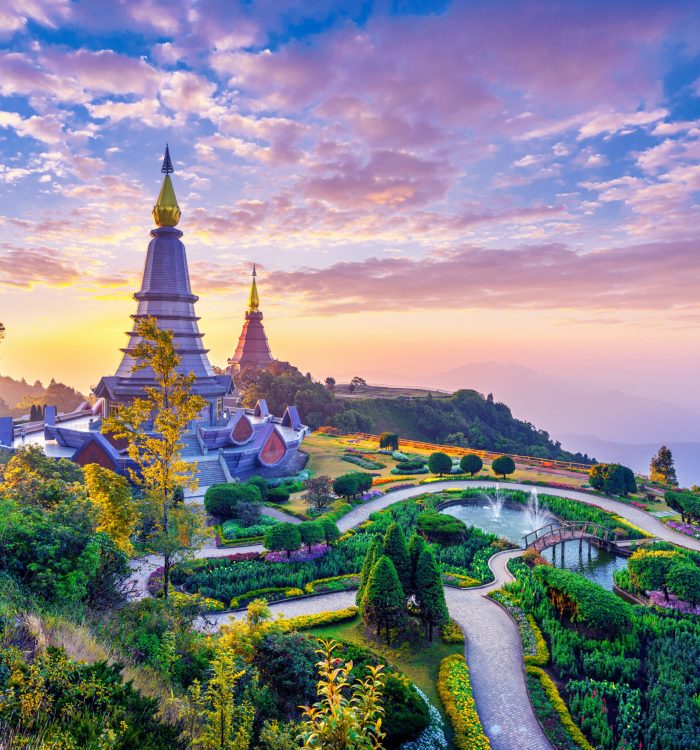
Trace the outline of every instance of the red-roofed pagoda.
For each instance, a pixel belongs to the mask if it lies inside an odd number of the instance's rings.
[[[256,281],[257,271],[254,263],[252,274],[253,279],[250,292],[248,309],[245,314],[245,320],[234,356],[228,360],[230,371],[236,373],[244,369],[251,368],[259,369],[268,366],[274,362],[262,321],[263,314],[259,307],[259,298]]]

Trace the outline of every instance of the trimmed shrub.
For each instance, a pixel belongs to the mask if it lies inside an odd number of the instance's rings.
[[[257,487],[260,492],[262,501],[268,498],[269,485],[266,479],[260,476],[255,475],[249,478],[246,483],[249,485]]]
[[[459,466],[462,472],[468,473],[472,476],[481,471],[483,467],[483,460],[476,454],[467,454],[462,456],[459,462]]]
[[[382,448],[390,449],[394,451],[398,451],[399,445],[399,437],[397,433],[382,432],[379,438],[379,447]]]
[[[493,473],[504,478],[509,474],[515,473],[515,463],[511,457],[503,455],[493,459],[491,466]]]
[[[278,503],[284,503],[288,502],[291,492],[284,486],[279,487],[272,487],[267,490],[266,499],[267,502]]]
[[[243,483],[223,483],[210,486],[205,492],[204,503],[205,510],[211,515],[216,516],[224,520],[236,517],[238,503],[261,503],[261,491],[255,486]]]
[[[426,511],[418,516],[417,522],[417,526],[420,532],[431,541],[438,542],[444,544],[457,544],[465,537],[467,528],[465,523],[457,518],[446,514],[442,514],[434,511]]]
[[[440,476],[451,473],[452,469],[452,460],[450,456],[442,452],[436,452],[431,454],[428,460],[428,467],[432,473]]]
[[[358,615],[358,609],[355,605],[350,607],[340,610],[309,615],[303,615],[291,618],[283,619],[279,621],[281,626],[284,630],[306,630],[317,627],[322,627],[355,619]]]
[[[589,472],[589,483],[593,488],[609,494],[626,496],[629,493],[633,493],[637,491],[636,479],[631,469],[619,464],[598,463],[593,465]]]
[[[289,555],[291,552],[300,548],[302,541],[301,534],[296,524],[288,523],[280,523],[269,528],[265,534],[264,545],[268,550],[275,551],[286,551]]]

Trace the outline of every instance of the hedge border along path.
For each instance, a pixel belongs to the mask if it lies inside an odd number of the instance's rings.
[[[543,733],[531,708],[525,682],[523,652],[517,625],[497,603],[486,598],[485,594],[513,579],[506,567],[508,559],[519,555],[521,551],[516,550],[495,554],[488,562],[495,575],[495,581],[477,589],[445,589],[450,615],[460,624],[467,636],[466,658],[469,666],[474,697],[483,726],[494,750],[512,750],[517,747],[532,750],[551,750],[552,746]],[[682,547],[700,550],[700,541],[677,533],[647,512],[616,500],[575,491],[537,486],[538,492],[572,499],[616,513],[654,536]],[[496,488],[530,491],[533,485],[483,480],[469,481],[447,480],[395,491],[357,507],[338,520],[340,531],[346,531],[368,519],[370,514],[413,496],[451,489]],[[298,601],[292,600],[271,605],[273,612],[294,616],[345,608],[354,604],[355,591],[326,594]],[[150,557],[132,561],[134,572],[131,581],[143,579],[143,586],[136,585],[134,594],[137,599],[148,595],[145,585],[149,572],[160,563],[160,558]],[[204,629],[215,630],[232,616],[228,614],[222,616],[208,615],[202,623]],[[201,549],[195,552],[195,557],[216,557],[231,554],[230,550]],[[261,550],[260,545],[248,550]],[[237,552],[248,551],[238,547]]]

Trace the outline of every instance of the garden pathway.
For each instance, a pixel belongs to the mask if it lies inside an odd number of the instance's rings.
[[[551,750],[551,745],[543,734],[530,705],[525,682],[522,648],[517,627],[508,614],[484,595],[512,578],[506,567],[507,560],[521,553],[518,549],[494,555],[489,562],[495,577],[494,582],[478,589],[446,589],[446,597],[451,616],[461,625],[467,637],[466,651],[478,713],[494,750],[513,750],[520,747],[530,750]],[[656,537],[690,549],[700,550],[700,541],[675,532],[649,513],[615,500],[577,491],[558,488],[536,487],[540,493],[574,499],[616,513]],[[372,513],[405,499],[428,492],[439,492],[447,489],[492,488],[499,486],[504,489],[530,491],[531,485],[490,481],[455,481],[447,480],[395,491],[355,508],[337,522],[342,532],[367,520]],[[340,609],[354,604],[355,591],[333,593],[310,598],[272,604],[271,610],[289,617]],[[146,585],[149,573],[160,563],[158,558],[151,556],[132,561],[133,576],[137,591],[135,598],[147,596]],[[219,557],[236,552],[261,550],[260,544],[250,547],[231,549],[201,549],[196,551],[195,557]],[[244,616],[244,612],[207,616],[203,629],[216,630],[231,619]]]

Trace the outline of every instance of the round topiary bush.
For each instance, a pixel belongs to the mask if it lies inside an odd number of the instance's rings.
[[[249,478],[246,483],[250,485],[254,486],[258,488],[260,492],[262,500],[267,499],[269,490],[269,485],[266,479],[260,476],[254,475]]]
[[[284,487],[276,487],[272,488],[269,488],[265,499],[269,502],[280,503],[284,503],[288,501],[290,497],[290,492]]]
[[[210,486],[205,492],[204,503],[205,510],[211,515],[216,516],[224,520],[235,517],[238,503],[261,503],[261,495],[259,490],[256,486],[245,483],[223,483]]]

